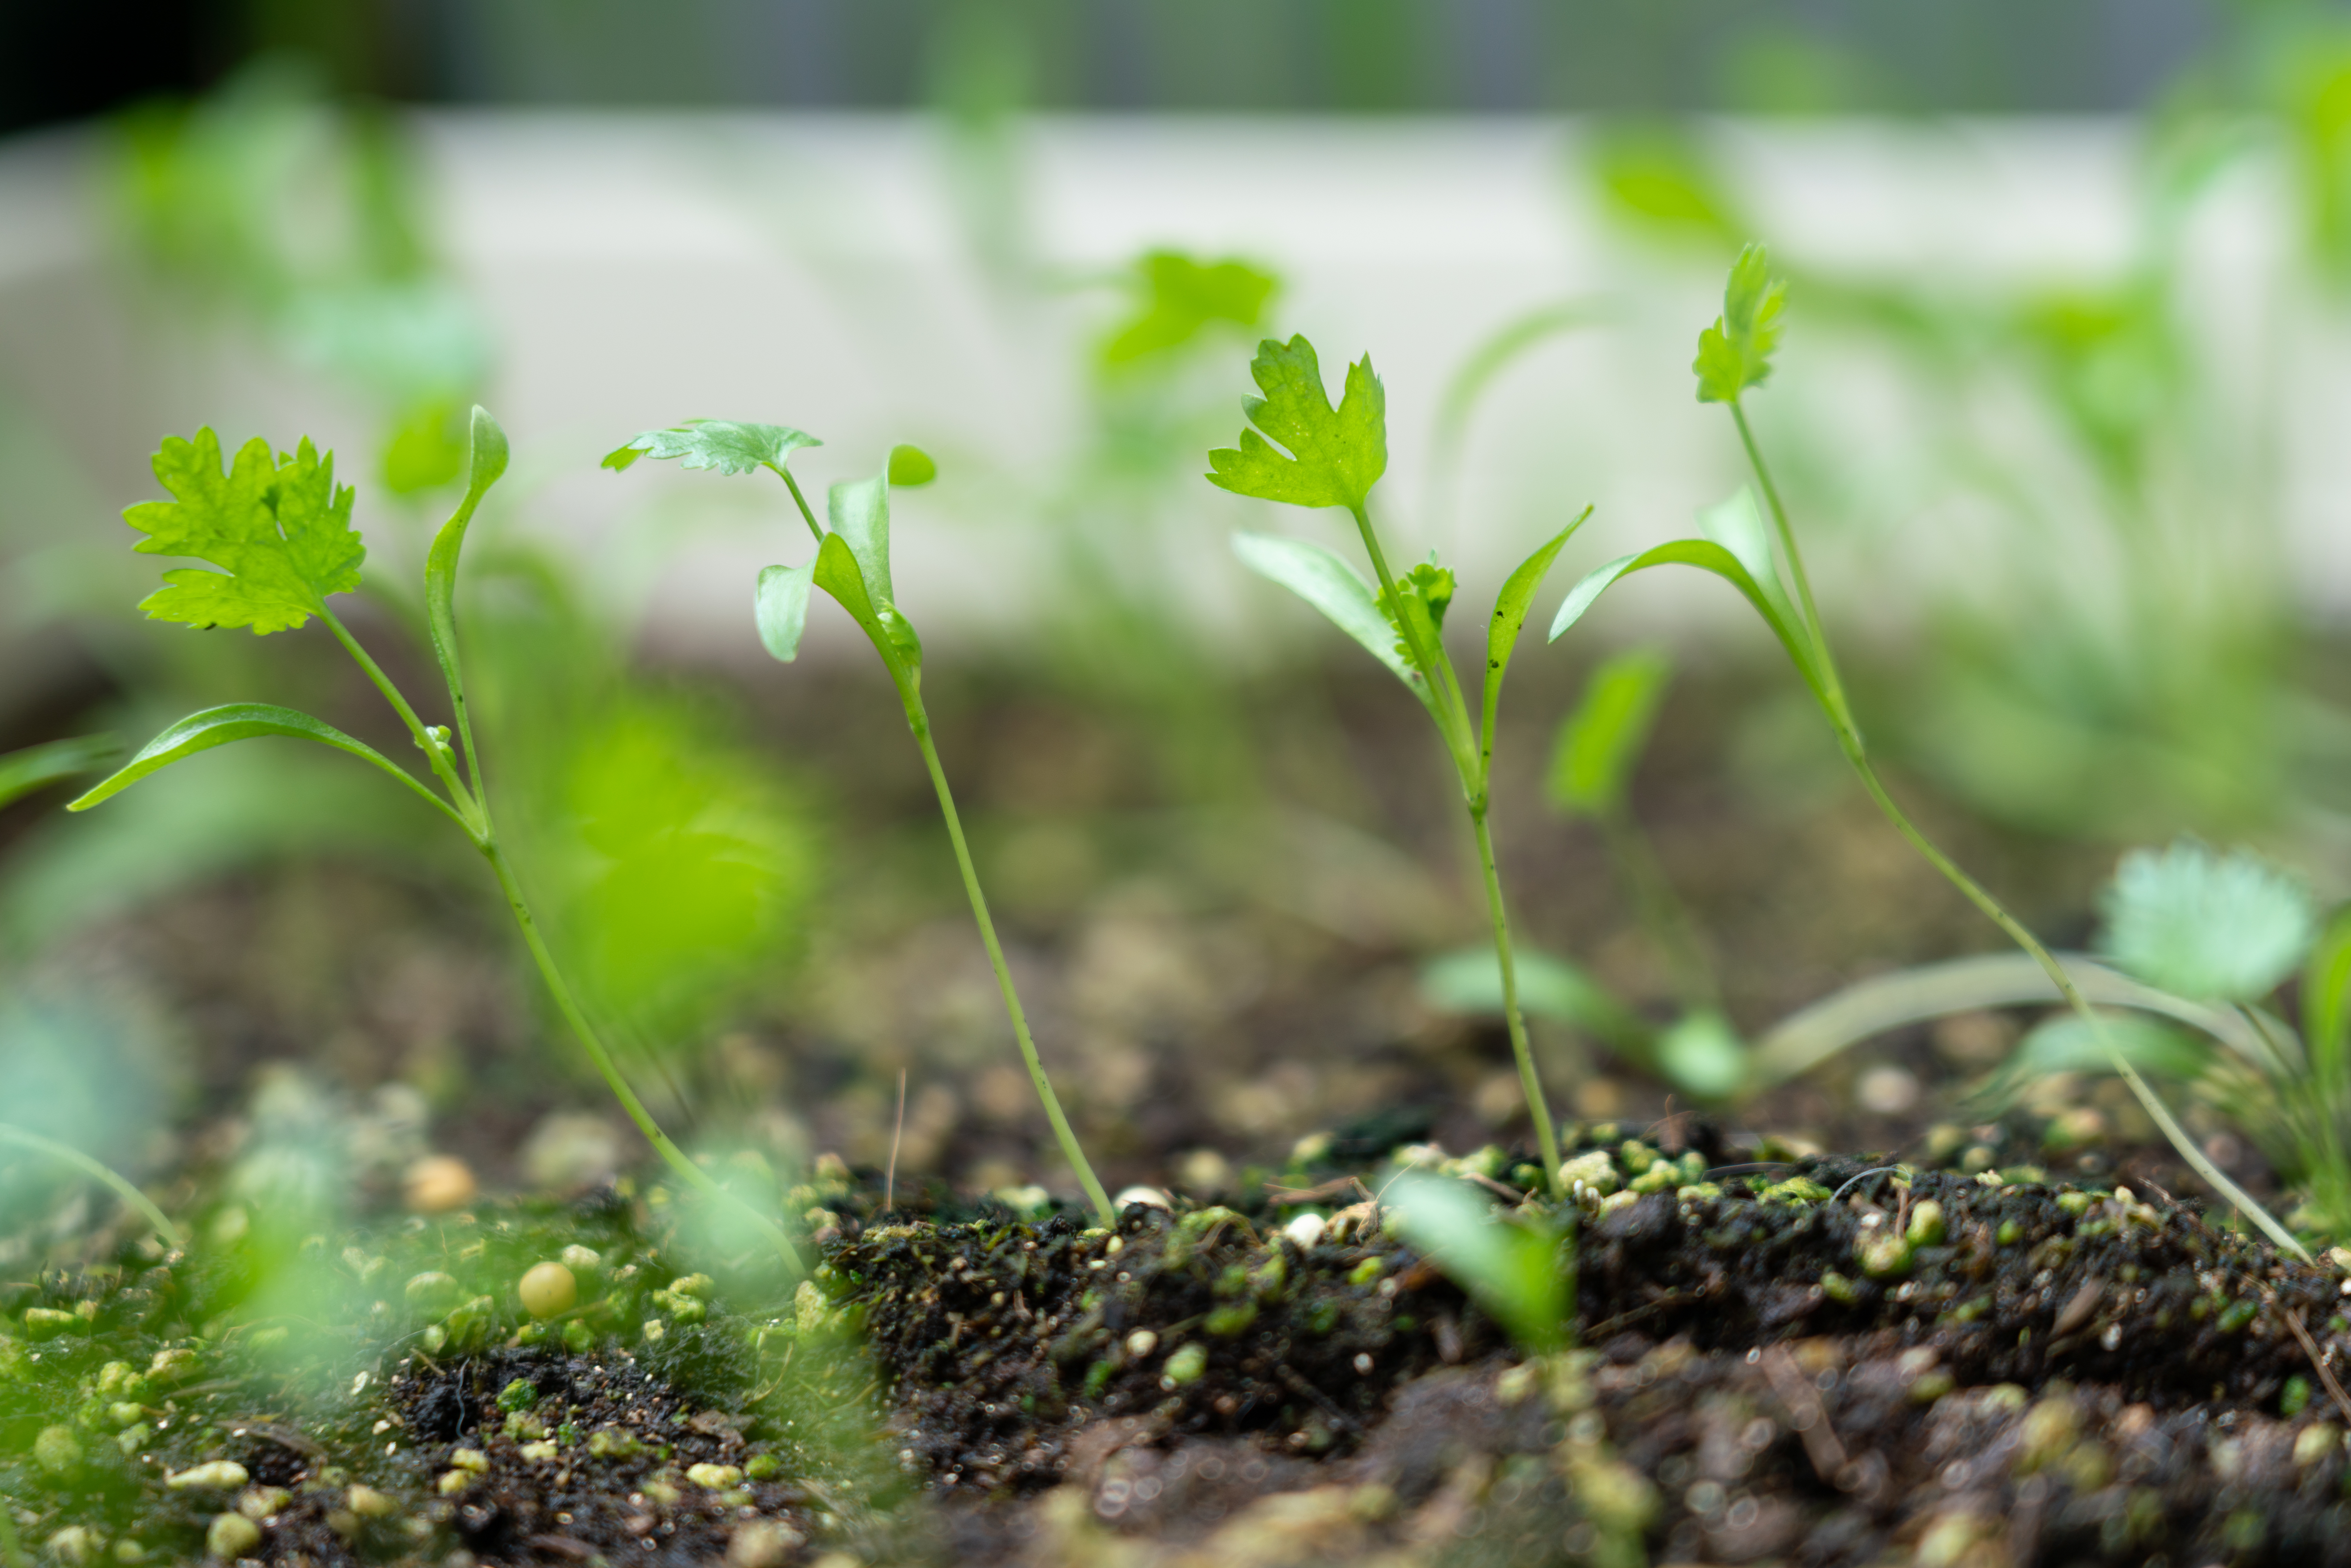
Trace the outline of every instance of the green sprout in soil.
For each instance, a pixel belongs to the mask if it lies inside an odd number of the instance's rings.
[[[1102,1227],[1114,1226],[1118,1214],[1079,1143],[1044,1068],[998,936],[936,747],[920,689],[923,653],[920,638],[895,602],[889,553],[889,494],[892,486],[923,486],[936,476],[935,464],[917,447],[893,447],[882,474],[836,484],[827,492],[831,529],[819,523],[788,464],[792,451],[821,443],[789,426],[697,420],[684,425],[642,434],[603,459],[606,467],[622,471],[644,455],[682,461],[682,466],[739,476],[765,467],[782,479],[818,546],[816,558],[800,567],[767,567],[758,577],[754,611],[762,644],[780,662],[795,661],[803,634],[811,587],[822,588],[851,615],[876,649],[891,678],[934,787],[963,883],[1029,1075],[1061,1149]]]
[[[622,1074],[549,950],[499,840],[470,719],[456,632],[455,594],[460,551],[475,511],[508,463],[507,437],[484,409],[473,410],[466,493],[432,543],[425,570],[425,601],[430,641],[446,683],[457,747],[447,726],[429,725],[326,602],[359,588],[366,548],[351,522],[354,489],[335,484],[333,456],[303,439],[295,454],[277,454],[259,437],[246,444],[225,465],[218,436],[206,427],[193,441],[170,437],[153,459],[155,476],[176,499],[134,505],[123,516],[144,538],[135,548],[141,553],[194,558],[222,570],[178,569],[164,572],[165,586],[141,602],[149,618],[204,629],[247,627],[258,636],[299,627],[316,615],[393,708],[429,765],[432,785],[360,741],[308,714],[282,706],[245,702],[199,711],[163,730],[119,770],[68,805],[68,810],[86,810],[170,765],[226,743],[266,736],[302,738],[334,747],[381,769],[449,818],[488,862],[543,979],[588,1055],[631,1119],[674,1172],[693,1187],[733,1204],[757,1224],[795,1274],[804,1271],[797,1251],[776,1223],[736,1199],[670,1140]]]
[[[1379,583],[1377,595],[1340,555],[1314,542],[1266,534],[1238,532],[1233,547],[1245,565],[1304,599],[1384,664],[1422,702],[1456,767],[1477,845],[1510,1042],[1549,1183],[1561,1191],[1557,1136],[1531,1055],[1489,816],[1494,728],[1502,681],[1534,595],[1561,549],[1591,511],[1587,508],[1536,550],[1507,579],[1489,622],[1482,704],[1475,717],[1442,643],[1442,624],[1455,591],[1455,575],[1431,559],[1399,578],[1392,571],[1368,509],[1369,496],[1386,466],[1384,392],[1367,356],[1348,368],[1342,402],[1332,407],[1313,347],[1301,336],[1262,342],[1250,368],[1264,398],[1243,401],[1249,421],[1237,447],[1211,451],[1209,481],[1238,495],[1311,508],[1344,507],[1353,517]]]
[[[1550,629],[1552,641],[1575,623],[1611,584],[1634,572],[1662,565],[1689,565],[1724,578],[1748,600],[1775,634],[1830,724],[1841,749],[1871,800],[1913,848],[2035,962],[2095,1037],[2104,1041],[2107,1027],[2068,970],[2028,927],[1927,837],[1888,792],[1876,769],[1847,696],[1784,505],[1748,421],[1740,396],[1767,382],[1784,328],[1786,283],[1771,275],[1764,248],[1750,245],[1729,270],[1722,315],[1701,333],[1694,367],[1699,401],[1727,406],[1771,520],[1768,533],[1750,491],[1743,491],[1700,518],[1706,538],[1676,540],[1621,558],[1592,571],[1572,590]],[[2224,1174],[2190,1137],[2126,1055],[2107,1041],[2104,1054],[2186,1162],[2283,1248],[2300,1259],[2308,1255],[2289,1231]]]

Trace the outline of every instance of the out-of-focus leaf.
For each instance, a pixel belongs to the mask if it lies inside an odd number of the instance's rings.
[[[2120,967],[2147,983],[2187,998],[2255,1001],[2273,989],[2305,956],[2317,932],[2312,895],[2305,884],[2244,850],[2222,856],[2197,841],[2183,838],[2164,851],[2137,850],[2125,854],[2100,902],[2104,923],[2098,947]]]
[[[334,484],[332,454],[320,455],[307,437],[294,455],[273,461],[268,444],[257,437],[246,443],[225,470],[218,436],[207,426],[193,440],[169,437],[153,458],[153,472],[175,500],[142,503],[125,509],[125,522],[148,536],[134,547],[141,553],[198,558],[224,570],[218,572],[180,568],[163,573],[166,585],[140,604],[150,618],[202,627],[248,627],[258,635],[299,626],[323,608],[323,598],[358,588],[365,549],[350,520],[354,491]]]
[[[1241,531],[1231,536],[1234,554],[1251,570],[1296,594],[1361,645],[1426,701],[1426,688],[1398,648],[1395,628],[1379,606],[1374,591],[1345,559],[1320,544],[1272,535]]]
[[[892,448],[888,457],[887,471],[888,484],[897,487],[917,487],[930,484],[938,476],[936,461],[924,448],[901,443]]]
[[[112,737],[100,735],[63,739],[0,755],[0,808],[34,791],[102,766],[119,753],[119,746]]]
[[[2182,1083],[2195,1079],[2210,1062],[2214,1049],[2211,1041],[2139,1013],[2108,1013],[2103,1017],[2103,1037],[2076,1013],[2053,1015],[2028,1032],[1980,1095],[1991,1104],[2011,1102],[2035,1080],[2064,1072],[2104,1074],[2115,1071],[2109,1046],[2144,1073]]]
[[[1115,368],[1188,344],[1214,323],[1231,323],[1244,329],[1256,329],[1278,282],[1270,274],[1233,258],[1207,264],[1176,251],[1156,250],[1144,255],[1134,269],[1142,298],[1140,310],[1109,338],[1102,350],[1103,362]]]
[[[1610,816],[1624,807],[1629,780],[1642,756],[1673,672],[1672,658],[1662,648],[1632,648],[1610,656],[1594,670],[1579,702],[1561,726],[1546,781],[1552,803],[1570,814],[1592,817]]]
[[[772,656],[782,662],[794,662],[803,634],[815,564],[814,560],[800,567],[770,566],[762,570],[758,580],[755,602],[756,623],[762,644]]]
[[[2325,1092],[2340,1093],[2346,1086],[2342,1082],[2347,1047],[2351,1049],[2351,904],[2339,907],[2327,920],[2305,959],[2301,992],[2303,1029],[2312,1061],[2314,1077]]]
[[[709,469],[723,475],[748,474],[762,466],[780,471],[793,450],[822,444],[818,439],[794,428],[770,424],[695,419],[676,427],[643,432],[604,457],[601,466],[624,471],[642,456],[681,460],[681,467]]]
[[[1744,1043],[1721,1014],[1709,1010],[1689,1013],[1656,1037],[1653,1051],[1654,1066],[1667,1081],[1701,1102],[1720,1103],[1736,1098],[1746,1086],[1749,1075],[1749,1054]]]
[[[1564,1343],[1569,1305],[1568,1255],[1564,1239],[1533,1217],[1499,1215],[1489,1201],[1460,1182],[1408,1173],[1389,1186],[1384,1200],[1402,1215],[1405,1238],[1506,1328],[1523,1349],[1538,1354],[1557,1351]]]
[[[235,704],[207,709],[185,717],[159,734],[123,767],[67,806],[68,811],[87,810],[160,769],[213,747],[248,738],[279,737],[307,739],[339,749],[376,766],[451,816],[450,807],[421,781],[371,747],[319,719],[294,709],[262,704]]]
[[[405,496],[447,485],[465,469],[467,454],[467,428],[461,415],[463,405],[455,398],[431,397],[401,410],[392,425],[381,459],[381,482],[392,494]]]
[[[1329,402],[1314,349],[1301,334],[1284,344],[1269,339],[1261,344],[1250,369],[1265,398],[1243,400],[1244,414],[1257,428],[1241,432],[1238,447],[1211,450],[1209,481],[1234,493],[1301,507],[1361,507],[1385,469],[1384,392],[1367,355],[1348,368],[1343,396],[1335,410]]]
[[[1715,324],[1702,331],[1693,370],[1698,381],[1698,397],[1700,402],[1732,402],[1745,389],[1764,383],[1771,371],[1771,360],[1784,330],[1785,280],[1770,276],[1768,254],[1761,246],[1746,246],[1731,267],[1726,286],[1724,311]]]
[[[1520,947],[1513,954],[1520,1003],[1524,1013],[1580,1029],[1614,1048],[1646,1058],[1652,1034],[1648,1025],[1573,963],[1538,951]],[[1445,1011],[1498,1016],[1504,1010],[1499,962],[1491,946],[1461,949],[1429,960],[1420,971],[1422,998],[1431,1007]]]

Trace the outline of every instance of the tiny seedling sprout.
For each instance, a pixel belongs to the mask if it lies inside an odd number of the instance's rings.
[[[832,485],[827,496],[830,529],[819,522],[788,464],[793,450],[820,444],[814,437],[787,426],[698,420],[682,426],[643,433],[604,458],[604,466],[622,471],[643,456],[681,460],[681,466],[738,476],[767,468],[784,481],[818,548],[813,559],[800,567],[768,566],[758,576],[755,596],[756,628],[767,651],[782,663],[796,660],[805,624],[811,587],[823,588],[852,617],[872,643],[897,690],[907,722],[932,781],[974,918],[994,972],[1024,1063],[1064,1156],[1076,1175],[1101,1225],[1113,1227],[1118,1214],[1078,1142],[1041,1061],[981,886],[921,695],[922,644],[894,600],[889,553],[889,495],[891,487],[925,485],[937,475],[934,460],[915,446],[894,447],[882,474]]]
[[[319,619],[390,704],[425,758],[434,781],[430,785],[373,748],[307,713],[269,704],[232,704],[194,713],[162,731],[119,770],[68,805],[68,810],[86,810],[164,768],[225,743],[264,737],[300,737],[333,747],[376,767],[423,799],[464,832],[490,866],[539,973],[591,1061],[633,1123],[679,1177],[697,1190],[737,1207],[765,1233],[793,1273],[804,1272],[799,1254],[779,1227],[719,1185],[670,1140],[623,1077],[544,939],[496,832],[468,709],[456,632],[455,592],[461,549],[475,511],[508,464],[507,439],[486,410],[472,410],[466,493],[430,545],[424,577],[427,631],[446,685],[457,746],[446,726],[428,725],[326,601],[359,588],[366,548],[351,521],[355,490],[334,483],[333,455],[303,440],[295,453],[274,455],[266,440],[250,440],[226,462],[215,433],[203,428],[193,440],[169,437],[152,460],[155,476],[175,499],[134,505],[123,516],[144,537],[135,548],[142,553],[194,558],[221,570],[174,569],[141,605],[150,618],[204,629],[246,627],[259,636]]]
[[[1386,468],[1384,391],[1366,356],[1348,368],[1341,402],[1332,406],[1313,346],[1301,336],[1262,342],[1250,368],[1264,398],[1243,401],[1248,420],[1237,447],[1211,451],[1209,481],[1238,495],[1311,508],[1344,507],[1352,517],[1378,580],[1377,595],[1343,559],[1320,543],[1247,531],[1234,536],[1234,549],[1245,566],[1304,599],[1376,658],[1423,703],[1455,764],[1477,845],[1511,1046],[1548,1180],[1560,1191],[1559,1145],[1529,1043],[1508,919],[1489,821],[1494,728],[1501,685],[1534,595],[1561,549],[1590,513],[1589,507],[1538,549],[1507,579],[1489,622],[1482,702],[1475,717],[1442,643],[1442,625],[1455,591],[1454,574],[1431,559],[1399,578],[1393,572],[1368,509],[1370,494]]]
[[[1550,629],[1552,641],[1574,624],[1609,586],[1632,572],[1673,563],[1696,567],[1729,580],[1763,618],[1825,715],[1845,758],[1868,795],[1896,829],[1934,868],[2032,958],[2095,1038],[2105,1041],[2107,1028],[2074,977],[2027,926],[1929,840],[1894,800],[1880,778],[1848,700],[1782,499],[1747,418],[1740,396],[1768,381],[1784,326],[1786,283],[1771,275],[1764,248],[1750,244],[1729,269],[1722,315],[1701,333],[1695,362],[1698,401],[1727,406],[1770,517],[1769,532],[1749,490],[1702,515],[1703,538],[1676,540],[1621,558],[1593,570],[1572,589]],[[2105,1056],[2187,1163],[2282,1247],[2298,1258],[2308,1254],[2288,1230],[2224,1174],[2192,1139],[2127,1057],[2108,1042]]]

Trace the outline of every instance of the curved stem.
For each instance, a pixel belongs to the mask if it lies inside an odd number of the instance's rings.
[[[2091,1005],[2073,977],[2034,934],[1928,838],[1893,800],[1876,771],[1844,696],[1844,688],[1782,503],[1738,401],[1729,405],[1751,466],[1762,489],[1796,587],[1809,638],[1816,652],[1830,718],[1848,760],[1881,812],[1934,868],[2043,968],[2061,995],[2106,1051],[2110,1063],[2175,1149],[2197,1174],[2287,1252],[2307,1262],[2309,1254],[2289,1231],[2207,1156],[2138,1071],[2113,1043],[2102,1017]]]
[[[795,1274],[807,1272],[797,1249],[778,1225],[711,1177],[669,1139],[629,1084],[580,1006],[543,938],[506,857],[491,835],[481,844],[542,977],[571,1030],[628,1116],[667,1165],[682,1178],[704,1194],[730,1203],[765,1232]]]
[[[158,1236],[172,1249],[183,1249],[187,1242],[180,1230],[143,1192],[111,1168],[79,1150],[14,1125],[0,1123],[0,1142],[12,1142],[47,1155],[106,1185],[146,1218]]]
[[[783,479],[813,537],[821,544],[825,530],[814,516],[812,509],[786,463],[768,465]]]
[[[335,614],[320,601],[317,612],[339,642],[397,713],[463,815],[475,816],[474,798],[458,778],[447,746],[434,737],[397,687]],[[474,822],[467,823],[479,842],[482,832]]]
[[[1506,1021],[1523,1093],[1531,1115],[1547,1180],[1557,1198],[1565,1197],[1556,1133],[1532,1058],[1526,1024],[1519,998],[1513,950],[1487,811],[1482,801],[1471,811],[1501,980]]]
[[[1062,1152],[1077,1176],[1102,1227],[1115,1228],[1117,1213],[1082,1150],[1044,1070],[981,888],[946,777],[931,736],[926,713],[916,687],[893,665],[909,725],[931,778],[967,896],[1026,1066]]]

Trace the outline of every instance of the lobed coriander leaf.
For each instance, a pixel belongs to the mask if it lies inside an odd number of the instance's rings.
[[[2099,902],[2104,923],[2098,945],[2119,967],[2148,984],[2191,1000],[2254,1001],[2267,995],[2304,959],[2317,933],[2312,896],[2304,884],[2244,849],[2222,857],[2197,840],[2183,838],[2163,851],[2136,850],[2126,854]]]
[[[1457,589],[1454,572],[1437,564],[1433,552],[1428,561],[1417,565],[1395,581],[1394,596],[1384,590],[1378,594],[1378,607],[1396,633],[1395,647],[1399,657],[1409,663],[1411,641],[1406,632],[1407,616],[1422,634],[1425,647],[1441,647],[1441,626]]]
[[[357,589],[366,549],[350,522],[354,491],[334,484],[332,453],[320,455],[307,437],[294,455],[273,457],[266,441],[249,440],[225,470],[218,436],[207,426],[193,440],[168,437],[152,460],[153,472],[175,500],[141,503],[124,511],[125,521],[149,537],[134,547],[141,553],[191,557],[224,569],[220,572],[182,568],[164,572],[165,586],[141,602],[149,618],[204,627],[249,627],[256,635],[298,627],[324,609],[324,597]]]
[[[1153,251],[1142,256],[1134,270],[1144,296],[1140,309],[1102,346],[1102,360],[1111,366],[1123,365],[1188,344],[1214,322],[1228,322],[1243,329],[1256,329],[1278,281],[1270,275],[1235,259],[1205,264],[1176,251]]]
[[[643,456],[682,460],[681,466],[689,469],[710,469],[723,475],[747,474],[763,465],[779,470],[792,450],[823,444],[820,440],[794,428],[770,424],[694,419],[679,426],[643,432],[603,458],[601,467],[623,471]]]
[[[1362,506],[1385,468],[1384,392],[1367,355],[1348,368],[1343,398],[1335,409],[1330,404],[1313,346],[1301,334],[1286,343],[1265,340],[1251,363],[1252,377],[1267,396],[1243,400],[1244,413],[1257,429],[1241,432],[1238,447],[1211,450],[1209,482],[1239,495],[1310,507]]]
[[[1770,276],[1768,254],[1760,245],[1749,244],[1733,264],[1726,285],[1724,311],[1714,325],[1702,331],[1693,370],[1698,380],[1698,401],[1732,403],[1746,388],[1762,384],[1771,374],[1771,361],[1784,330],[1785,280]]]

